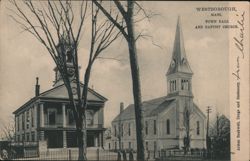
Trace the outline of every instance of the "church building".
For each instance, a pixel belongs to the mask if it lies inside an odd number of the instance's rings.
[[[206,148],[206,117],[193,100],[194,97],[192,91],[192,79],[193,73],[190,67],[185,51],[180,19],[178,18],[176,29],[174,44],[171,61],[166,74],[167,84],[167,95],[165,96],[142,102],[143,110],[142,108],[144,119],[144,128],[145,148],[146,150],[155,151],[171,149],[182,149],[187,147],[190,149],[196,148],[201,149]],[[121,104],[120,114],[112,121],[112,140],[111,138],[112,149],[132,149],[136,150],[136,132],[134,108],[133,103],[126,108],[124,110],[122,102]]]

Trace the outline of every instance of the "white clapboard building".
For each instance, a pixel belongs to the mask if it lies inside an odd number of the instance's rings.
[[[201,149],[206,148],[206,116],[193,101],[192,84],[192,79],[193,73],[190,67],[185,51],[183,37],[181,27],[180,20],[178,19],[172,56],[172,59],[166,74],[167,82],[167,95],[162,97],[157,98],[143,102],[144,128],[145,148],[148,150],[175,149],[182,149],[184,146],[184,137],[190,136],[190,148],[197,148]],[[111,149],[136,149],[136,129],[135,122],[134,105],[132,104],[123,110],[123,104],[121,104],[121,112],[112,122],[112,128]]]

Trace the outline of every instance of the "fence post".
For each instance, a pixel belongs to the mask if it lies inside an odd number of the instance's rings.
[[[70,148],[68,152],[70,153],[68,153],[69,157],[69,160],[71,160],[71,150]]]
[[[96,152],[97,154],[97,161],[99,161],[99,148],[98,147]]]

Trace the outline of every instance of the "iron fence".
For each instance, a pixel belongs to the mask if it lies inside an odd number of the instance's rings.
[[[208,156],[211,156],[205,151],[200,150],[198,151],[190,151],[185,153],[184,151],[180,150],[161,150],[159,151],[145,151],[145,160],[148,161],[197,161],[206,160]],[[74,148],[70,149],[66,148],[64,149],[50,149],[46,151],[41,152],[33,151],[26,151],[24,155],[26,157],[18,158],[11,158],[14,160],[78,160],[78,149]],[[137,156],[136,152],[134,150],[132,153],[128,150],[116,151],[105,150],[101,148],[90,148],[92,149],[87,149],[87,159],[90,160],[94,160],[99,161],[103,160],[108,161],[135,161]]]

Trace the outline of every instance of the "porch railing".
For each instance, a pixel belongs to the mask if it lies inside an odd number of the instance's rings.
[[[59,123],[53,124],[46,123],[45,122],[44,127],[49,128],[56,128],[63,127],[63,123]],[[89,129],[94,128],[103,128],[103,124],[87,124],[87,128],[91,128]],[[75,124],[66,124],[66,126],[64,127],[69,128],[75,128]]]

